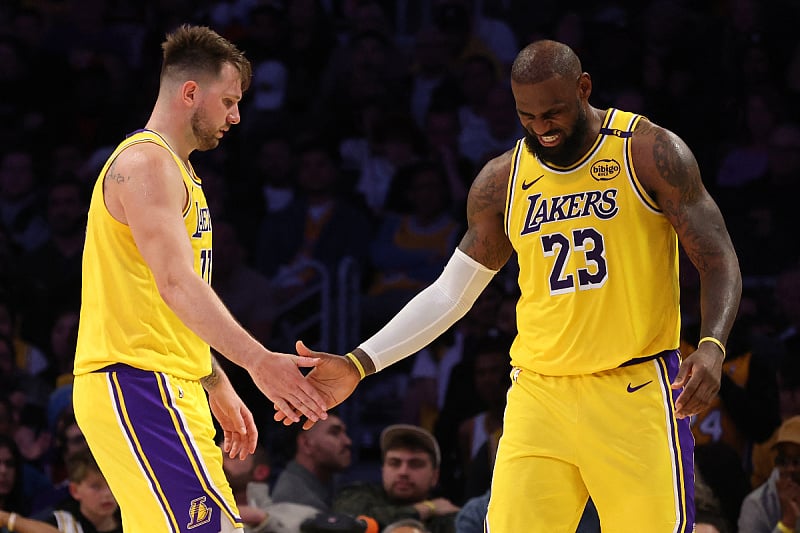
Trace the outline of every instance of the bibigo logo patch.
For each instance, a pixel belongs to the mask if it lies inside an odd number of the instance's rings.
[[[616,160],[610,159],[602,159],[593,163],[590,169],[591,176],[597,181],[607,181],[619,176],[621,169],[621,165]]]

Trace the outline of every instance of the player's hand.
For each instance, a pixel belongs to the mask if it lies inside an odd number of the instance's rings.
[[[312,384],[308,382],[298,367],[313,367],[319,364],[319,359],[279,353],[272,353],[259,360],[259,364],[248,370],[253,381],[265,396],[280,410],[288,415],[291,422],[299,422],[301,414],[314,421],[327,418],[326,411],[328,407],[323,397]]]
[[[310,350],[302,341],[297,341],[296,346],[297,353],[302,356],[312,357],[318,359],[317,365],[305,378],[310,385],[323,397],[328,408],[332,408],[344,401],[354,391],[360,380],[360,376],[357,369],[347,358],[337,355]],[[274,419],[287,425],[296,420],[297,412],[288,413],[275,403],[276,414],[275,412]],[[310,429],[316,421],[310,418],[303,423],[303,429]]]
[[[225,387],[216,387],[209,391],[209,405],[214,416],[222,428],[224,437],[222,450],[232,458],[244,459],[255,450],[258,436],[258,432],[252,414],[230,385]]]
[[[675,379],[671,386],[673,390],[683,388],[676,401],[676,416],[680,419],[698,414],[708,408],[720,389],[722,366],[724,357],[719,348],[712,343],[702,343],[692,354],[682,361]]]

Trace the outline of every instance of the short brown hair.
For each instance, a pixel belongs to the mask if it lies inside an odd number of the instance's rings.
[[[88,448],[78,450],[68,456],[66,460],[67,475],[70,482],[75,483],[80,483],[86,478],[89,473],[98,473],[103,475],[94,457]]]
[[[161,74],[162,81],[166,76],[179,73],[190,77],[206,74],[219,75],[223,66],[228,63],[234,66],[240,72],[242,89],[246,91],[250,84],[252,75],[252,67],[250,62],[235,45],[208,27],[184,24],[166,36],[166,40],[162,43],[163,59]]]

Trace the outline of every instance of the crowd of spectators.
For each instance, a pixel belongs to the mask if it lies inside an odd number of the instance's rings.
[[[268,346],[285,348],[281,313],[307,314],[316,302],[285,309],[321,271],[332,277],[345,257],[357,264],[361,314],[358,338],[370,333],[440,272],[465,227],[465,197],[476,170],[490,158],[510,148],[522,134],[508,83],[508,69],[518,49],[537,38],[554,38],[574,47],[594,81],[593,105],[637,111],[685,139],[697,157],[705,184],[722,208],[741,264],[745,289],[717,406],[695,425],[704,482],[719,500],[731,532],[744,494],[770,478],[778,425],[800,411],[800,254],[791,242],[800,170],[800,5],[796,0],[715,0],[608,0],[568,3],[551,0],[195,0],[10,0],[0,5],[0,148],[0,436],[13,437],[26,483],[0,496],[0,508],[19,500],[19,493],[41,494],[63,482],[63,417],[70,405],[71,368],[80,304],[80,267],[88,194],[103,161],[123,136],[143,126],[158,86],[158,47],[166,31],[184,22],[209,25],[241,47],[254,65],[253,84],[241,103],[242,121],[216,150],[192,156],[213,212],[217,271],[213,283],[239,320]],[[376,459],[379,429],[392,422],[417,424],[434,432],[442,445],[440,490],[457,505],[483,492],[481,485],[462,492],[472,457],[491,462],[480,444],[497,442],[499,404],[485,396],[478,347],[503,343],[514,331],[515,284],[512,260],[461,323],[421,353],[367,381],[343,412],[352,440],[353,464]],[[699,325],[699,285],[692,264],[684,260],[681,276],[684,351],[692,349]],[[245,399],[257,415],[267,450],[274,446],[269,407],[254,389]],[[724,453],[703,453],[703,445],[733,449],[733,460],[723,464]],[[247,391],[246,374],[230,374]]]

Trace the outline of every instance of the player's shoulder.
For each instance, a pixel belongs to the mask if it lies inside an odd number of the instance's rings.
[[[155,143],[149,142],[143,142],[130,145],[118,153],[110,165],[108,175],[116,174],[131,179],[141,179],[145,180],[162,176],[166,173],[179,173],[179,169],[169,151]]]
[[[510,175],[513,158],[515,151],[513,148],[487,161],[478,173],[473,183],[470,194],[477,193],[486,194],[488,193],[502,191],[502,197],[504,197]]]
[[[682,178],[688,176],[698,176],[697,163],[692,151],[679,135],[668,129],[646,119],[642,117],[634,130],[631,143],[631,156],[633,166],[639,178],[648,190],[654,190],[663,181],[674,185],[682,182]]]
[[[468,205],[474,208],[480,206],[481,210],[492,207],[501,210],[505,204],[505,199],[511,172],[511,163],[513,158],[514,150],[509,150],[487,161],[473,181],[469,191]]]
[[[644,117],[638,121],[633,133],[631,145],[631,149],[634,165],[661,164],[669,160],[674,163],[687,162],[694,160],[691,150],[681,137],[671,130],[657,124]]]
[[[509,176],[513,158],[517,148],[507,150],[507,151],[487,161],[478,175],[485,174],[497,177],[502,177],[507,179]]]
[[[668,151],[671,150],[682,150],[687,148],[685,143],[680,136],[665,127],[661,126],[642,116],[637,122],[632,135],[632,149],[635,151],[644,152],[651,151],[655,149]]]

